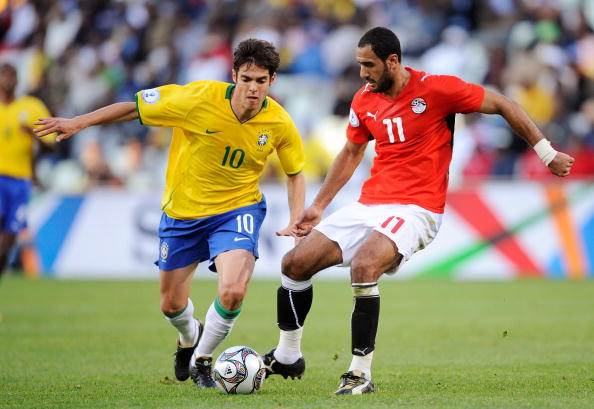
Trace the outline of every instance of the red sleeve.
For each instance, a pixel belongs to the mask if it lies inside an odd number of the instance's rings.
[[[349,118],[349,122],[347,130],[347,139],[354,143],[361,144],[369,142],[371,138],[370,136],[370,132],[360,119],[354,108],[355,101],[353,101],[350,111]]]
[[[433,75],[427,78],[431,78],[432,86],[436,98],[439,105],[443,106],[448,113],[464,113],[477,112],[482,104],[484,96],[484,88],[478,85],[466,82],[459,78],[454,76],[444,75]]]

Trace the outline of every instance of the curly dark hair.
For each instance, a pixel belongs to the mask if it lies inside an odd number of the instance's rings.
[[[237,72],[242,65],[247,64],[253,65],[267,69],[271,77],[277,70],[280,63],[280,57],[273,44],[267,41],[250,38],[239,43],[233,53],[233,69]]]

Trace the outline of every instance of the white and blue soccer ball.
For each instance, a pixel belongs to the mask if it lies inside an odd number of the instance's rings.
[[[251,348],[246,346],[235,346],[227,349],[220,354],[213,366],[212,375],[218,389],[227,394],[249,394],[255,392],[261,388],[265,378],[265,370],[263,362],[259,354]]]

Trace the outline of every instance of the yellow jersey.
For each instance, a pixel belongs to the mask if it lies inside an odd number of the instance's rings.
[[[35,137],[31,132],[34,127],[34,123],[37,119],[50,116],[49,112],[45,105],[38,99],[30,96],[24,96],[15,100],[11,103],[7,105],[0,103],[0,175],[23,179],[32,179],[33,153],[33,141]],[[55,135],[47,135],[44,140],[51,140]]]
[[[183,86],[177,85],[167,85],[153,89],[140,91],[135,95],[140,122],[145,125],[171,127],[173,131],[167,167],[165,189],[162,200],[162,209],[170,217],[178,219],[194,219],[218,214],[261,201],[262,197],[258,183],[268,156],[275,150],[279,158],[284,172],[290,175],[299,173],[304,165],[304,151],[299,133],[287,112],[275,101],[267,96],[261,109],[252,119],[242,123],[238,120],[231,107],[231,101],[234,85],[215,81],[196,81]]]

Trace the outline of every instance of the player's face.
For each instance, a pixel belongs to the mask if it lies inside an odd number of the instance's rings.
[[[259,110],[268,93],[270,85],[274,82],[275,76],[270,76],[268,69],[257,66],[253,64],[245,64],[240,67],[238,71],[233,71],[233,80],[236,85],[234,92],[234,97],[238,98],[239,105],[247,110]]]
[[[357,48],[357,56],[356,58],[360,66],[360,77],[369,84],[369,89],[375,93],[381,93],[386,92],[391,88],[394,83],[394,79],[390,70],[387,62],[380,59],[373,51],[370,45]]]
[[[0,69],[0,89],[5,92],[12,93],[16,87],[17,83],[17,78],[15,69],[9,66],[3,66]]]

